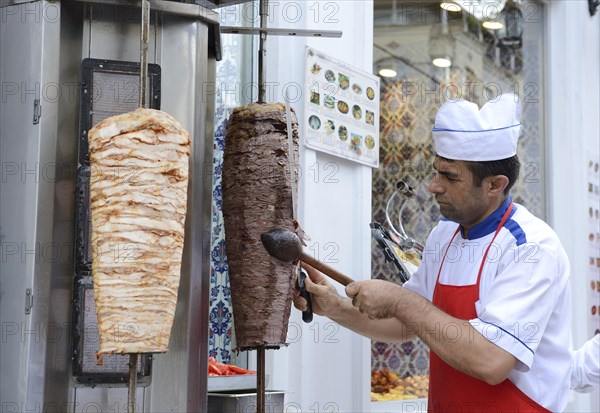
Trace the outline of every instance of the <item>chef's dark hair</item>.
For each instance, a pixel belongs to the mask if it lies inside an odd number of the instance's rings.
[[[514,155],[512,157],[500,160],[488,161],[464,161],[464,162],[473,176],[475,186],[481,186],[484,179],[489,176],[502,175],[506,176],[509,180],[508,184],[504,190],[504,194],[507,195],[518,179],[521,165],[518,156]],[[454,161],[437,155],[440,159],[450,162]]]
[[[473,176],[475,186],[481,186],[484,179],[489,176],[502,175],[506,176],[509,180],[508,184],[504,190],[504,194],[507,195],[518,179],[521,165],[518,156],[514,155],[512,157],[500,160],[490,161],[465,161],[466,164]]]

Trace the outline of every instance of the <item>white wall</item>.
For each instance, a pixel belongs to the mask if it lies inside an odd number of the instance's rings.
[[[588,150],[600,151],[600,10],[591,18],[587,9],[587,1],[563,1],[547,1],[547,47],[548,55],[546,92],[547,136],[548,163],[547,167],[548,215],[550,223],[560,236],[571,262],[573,304],[573,339],[575,347],[580,347],[589,335],[587,322],[589,305],[587,301],[588,278],[587,208],[586,167]],[[600,412],[598,395],[583,395],[572,393],[567,412]]]
[[[291,343],[287,349],[267,352],[267,370],[270,375],[270,388],[287,390],[286,403],[289,411],[368,412],[370,399],[370,341],[336,325],[328,319],[316,316],[311,324],[303,324],[299,311],[293,310],[288,337]],[[355,279],[370,279],[370,253],[371,237],[368,225],[371,217],[371,168],[344,159],[302,148],[300,161],[302,177],[299,193],[299,221],[311,238],[308,246],[318,250],[321,257],[333,251],[332,244],[325,250],[326,243],[334,243],[338,248],[333,258],[338,260],[333,266]],[[286,37],[269,37],[267,41],[268,67],[267,81],[281,84],[271,89],[279,92],[276,97],[270,96],[270,100],[283,101],[282,92],[284,85],[289,82],[304,85],[305,45],[313,47],[368,72],[372,72],[373,5],[371,0],[335,1],[270,1],[271,9],[272,27],[344,31],[341,39]],[[293,105],[299,119],[303,119],[302,100]],[[305,133],[301,126],[299,134]]]

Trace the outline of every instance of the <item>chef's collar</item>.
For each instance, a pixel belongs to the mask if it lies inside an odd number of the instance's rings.
[[[512,200],[510,196],[502,203],[502,205],[485,219],[468,230],[468,235],[467,239],[470,240],[478,239],[495,232]],[[515,208],[512,209],[507,220],[511,218],[515,212]],[[461,224],[461,237],[463,234],[463,228]]]

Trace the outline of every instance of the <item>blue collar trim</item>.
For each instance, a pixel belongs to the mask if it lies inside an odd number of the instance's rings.
[[[510,195],[503,203],[500,207],[484,220],[473,227],[468,231],[468,240],[472,240],[476,239],[481,238],[491,233],[495,232],[504,214],[508,208],[512,200]],[[516,210],[514,207],[506,221],[511,218],[514,214]],[[461,225],[461,234],[463,234],[462,227]]]
[[[434,132],[444,132],[442,131],[451,132],[474,133],[481,133],[494,131],[498,131],[512,128],[517,127],[523,125],[520,123],[515,125],[500,128],[483,130],[459,130],[440,128],[435,128],[435,127],[431,130]]]

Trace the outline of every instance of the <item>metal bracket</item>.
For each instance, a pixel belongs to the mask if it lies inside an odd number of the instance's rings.
[[[314,37],[337,38],[342,37],[343,31],[327,30],[320,30],[296,29],[274,28],[266,28],[268,29],[246,27],[222,26],[220,28],[221,33],[226,34],[235,34],[254,35],[264,33],[268,35],[289,36]]]
[[[41,115],[41,108],[40,99],[35,99],[33,103],[33,124],[39,124],[39,122]]]
[[[600,5],[600,1],[598,0],[588,0],[588,7],[590,15],[590,16],[594,16],[596,12],[596,10],[599,6]]]
[[[25,293],[25,314],[28,315],[31,313],[31,309],[33,305],[33,296],[32,289],[30,288],[26,288]]]

